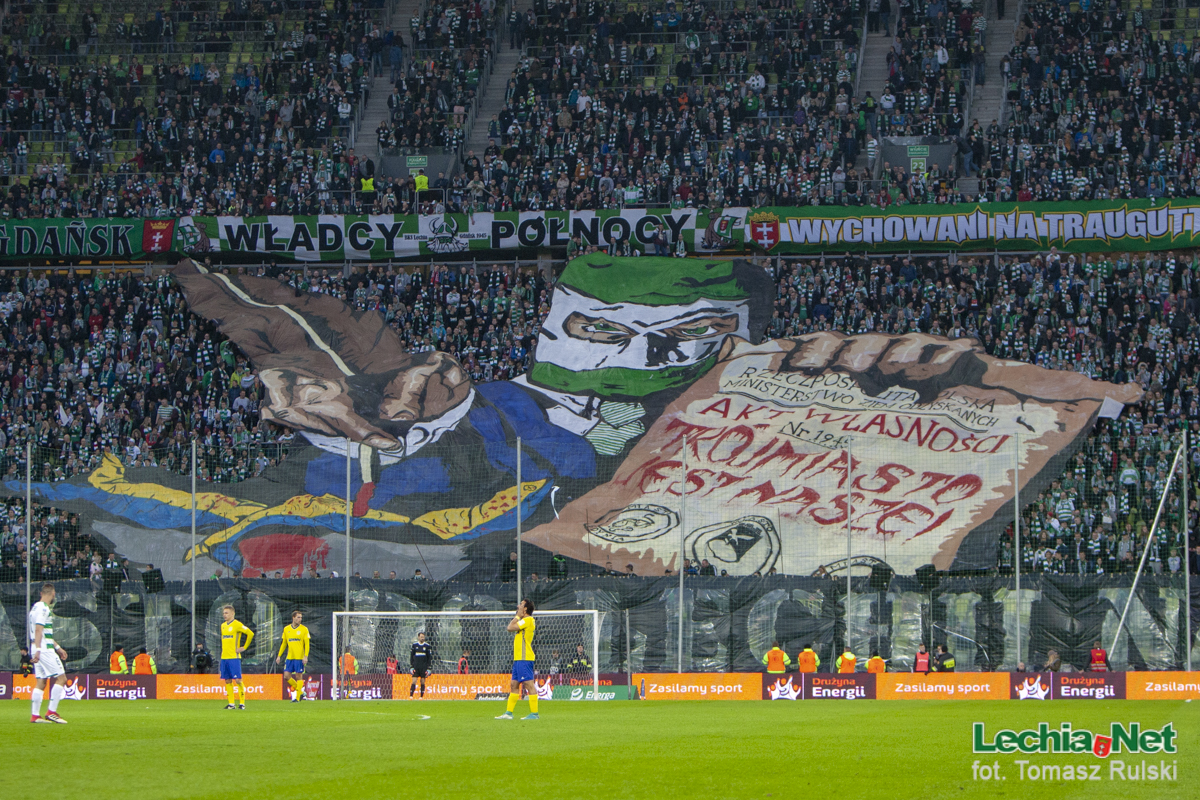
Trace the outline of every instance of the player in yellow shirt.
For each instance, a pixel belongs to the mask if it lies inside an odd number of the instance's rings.
[[[284,677],[291,689],[291,702],[298,702],[304,699],[304,675],[310,648],[310,633],[306,626],[302,625],[302,611],[293,611],[291,625],[284,628],[280,649],[276,659],[277,665],[286,652],[287,659],[284,665]]]
[[[514,634],[514,659],[511,678],[510,692],[505,713],[495,719],[513,719],[513,712],[520,697],[520,686],[524,684],[530,704],[530,714],[521,719],[526,720],[538,720],[538,697],[535,679],[533,641],[536,630],[536,623],[533,616],[534,608],[533,602],[526,598],[519,605],[515,617],[507,624],[507,631]]]
[[[241,653],[247,649],[255,634],[247,627],[235,619],[235,608],[231,605],[225,605],[222,610],[224,621],[221,625],[221,636],[222,640],[220,670],[220,678],[225,681],[228,701],[227,710],[238,709],[245,710],[246,693],[241,670]],[[240,640],[245,636],[244,643]]]

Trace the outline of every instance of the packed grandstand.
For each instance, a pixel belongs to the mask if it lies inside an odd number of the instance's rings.
[[[5,220],[212,215],[410,213],[423,203],[418,175],[381,172],[389,154],[450,153],[455,168],[427,187],[446,191],[424,209],[455,212],[653,207],[873,206],[988,201],[1141,199],[1196,196],[1197,10],[1145,2],[1021,3],[1010,42],[988,33],[997,9],[974,2],[833,0],[627,4],[596,0],[506,5],[455,0],[421,6],[400,26],[400,7],[378,3],[203,0],[129,4],[124,14],[101,14],[80,2],[26,3],[12,1],[0,21],[7,52],[5,102],[0,109],[0,214]],[[1143,387],[1145,399],[1114,419],[1101,419],[1052,484],[1024,502],[1022,571],[1109,575],[1136,569],[1178,444],[1200,431],[1199,264],[1195,250],[1069,254],[1051,250],[994,254],[759,256],[775,287],[767,336],[778,339],[824,331],[974,337],[989,354]],[[127,465],[188,473],[191,441],[199,439],[201,480],[237,484],[285,461],[296,434],[260,416],[267,392],[250,360],[206,318],[193,313],[168,272],[40,265],[0,272],[1,474],[9,482],[24,479],[26,442],[40,449],[33,480],[52,484],[91,474],[109,453]],[[554,274],[490,257],[472,262],[356,264],[344,270],[258,265],[247,269],[382,315],[408,351],[450,353],[477,385],[525,375],[554,291]],[[27,542],[23,498],[4,499],[0,581],[24,580],[26,554],[33,551],[32,580],[95,577],[116,558],[69,512],[39,503]],[[1197,501],[1172,494],[1146,566],[1155,573],[1179,573],[1189,561],[1182,517],[1200,523]],[[880,160],[887,137],[947,137],[957,152],[948,165],[919,171]],[[1003,98],[997,119],[972,118],[970,110],[989,87]],[[1015,569],[1011,525],[1001,537],[994,570],[1004,576]],[[500,56],[515,50],[515,67],[482,91]],[[864,54],[873,43],[883,70],[865,77]],[[386,108],[375,130],[362,129],[367,107]],[[490,142],[477,153],[466,145],[483,130]],[[614,256],[631,251],[626,240],[607,246]]]

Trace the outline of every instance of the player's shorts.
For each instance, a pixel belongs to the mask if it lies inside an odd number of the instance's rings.
[[[289,673],[298,674],[303,674],[305,671],[305,665],[303,659],[285,659],[284,671]]]
[[[242,680],[241,659],[220,659],[220,676],[221,680]]]
[[[412,668],[410,671],[413,677],[423,679],[427,678],[431,671],[430,669],[420,669]]]
[[[66,674],[60,658],[57,652],[52,650],[47,651],[43,650],[40,655],[38,661],[34,665],[34,676],[38,679],[47,679]]]
[[[534,681],[535,677],[534,662],[530,660],[516,660],[513,662],[512,675],[512,680],[519,682]]]

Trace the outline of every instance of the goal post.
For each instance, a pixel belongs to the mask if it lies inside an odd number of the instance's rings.
[[[346,696],[340,689],[344,681],[343,657],[348,648],[356,667],[355,674],[385,674],[389,657],[397,658],[396,674],[408,675],[410,646],[423,631],[433,651],[431,675],[458,674],[459,658],[466,653],[470,674],[505,674],[505,692],[512,663],[513,635],[507,631],[507,624],[514,616],[513,611],[419,611],[353,612],[337,611],[332,616],[332,697],[337,700]],[[590,678],[594,700],[599,698],[600,611],[582,610],[538,610],[534,615],[537,626],[534,642],[536,675],[539,686],[551,687],[570,673],[576,680]],[[583,647],[591,669],[570,668],[579,646]],[[558,664],[554,663],[554,653],[558,653]]]

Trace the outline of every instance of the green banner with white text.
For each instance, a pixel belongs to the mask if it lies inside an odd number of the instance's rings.
[[[242,253],[259,260],[333,261],[402,259],[524,248],[565,248],[575,236],[582,247],[625,241],[636,251],[651,253],[662,247],[677,255],[681,241],[689,254],[796,254],[1058,249],[1076,253],[1159,250],[1200,246],[1200,197],[1192,200],[1055,203],[986,203],[876,207],[813,206],[800,208],[632,209],[593,211],[509,212],[410,216],[362,215],[230,217],[183,217],[176,219],[49,219],[0,221],[0,261],[89,260],[132,261],[165,258],[166,254],[223,255],[230,262]]]

